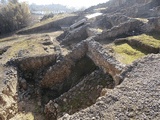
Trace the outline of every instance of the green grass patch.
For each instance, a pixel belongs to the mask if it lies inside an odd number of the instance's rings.
[[[39,53],[44,52],[44,51],[41,44],[38,43],[39,39],[30,39],[32,40],[21,41],[23,42],[18,42],[13,44],[12,48],[9,49],[11,50],[10,53],[11,54],[15,52],[19,52],[21,50],[27,50],[33,52],[37,51],[35,49],[39,50],[37,52]]]
[[[146,55],[140,51],[137,50],[133,48],[129,45],[126,43],[125,44],[115,45],[113,45],[112,49],[113,49],[116,55],[116,58],[121,62],[125,64],[130,64],[134,61]]]
[[[24,40],[22,41],[13,43],[11,47],[3,54],[4,58],[3,57],[3,62],[7,62],[9,59],[17,57],[31,56],[44,54],[46,53],[44,49],[43,50],[43,46],[38,42],[42,39],[38,38],[36,39]],[[21,54],[20,52],[21,50]]]
[[[134,39],[135,40],[142,42],[142,43],[156,48],[160,48],[160,33],[159,35],[155,33],[149,33],[151,34],[146,35],[148,34],[144,34],[136,36],[129,37],[126,39],[130,40]]]

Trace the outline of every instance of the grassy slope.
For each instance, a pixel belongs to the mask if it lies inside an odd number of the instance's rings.
[[[23,56],[27,55],[27,53],[30,55],[37,54],[41,54],[45,53],[45,52],[42,46],[38,43],[39,39],[29,39],[31,40],[26,40],[18,42],[13,43],[12,47],[7,50],[7,52],[5,52],[3,56],[4,56],[2,60],[3,60],[3,62],[15,57],[19,56],[20,51],[23,51],[22,54]],[[22,57],[21,55],[20,57]],[[24,55],[23,53],[24,52]]]
[[[139,50],[142,48],[135,49],[137,48],[134,48],[126,43],[123,44],[117,45],[113,45],[112,48],[115,54],[117,59],[121,62],[126,64],[130,64],[137,59],[141,58],[142,57],[148,53],[145,53]],[[142,43],[155,48],[160,48],[160,34],[156,32],[151,32],[153,33],[146,34],[142,34],[137,36],[133,36],[125,38],[127,40],[136,40],[142,42]]]
[[[0,48],[2,49],[7,46],[12,46],[6,51],[8,52],[3,53],[3,51],[0,51],[0,54],[4,53],[3,54],[3,59],[2,57],[1,61],[5,62],[10,59],[19,56],[19,52],[21,51],[23,52],[21,53],[26,52],[28,53],[21,56],[19,57],[23,57],[28,55],[30,56],[34,55],[49,54],[44,50],[44,46],[41,44],[39,43],[44,40],[45,40],[45,37],[42,36],[46,34],[44,33],[45,34],[41,33],[43,34],[38,34],[18,35],[14,35],[4,38],[0,38]],[[54,22],[62,19],[67,17],[76,16],[75,14],[58,14],[53,17],[38,23],[30,27],[25,28],[21,31],[26,30],[28,30],[43,26],[47,25]],[[58,32],[52,32],[51,37],[52,37],[54,41],[56,37],[60,35],[61,32],[57,31]],[[66,53],[63,54],[67,54],[66,50],[65,49],[61,49]],[[53,50],[50,52],[52,53],[55,51]],[[58,44],[54,45],[57,46],[57,45]],[[48,32],[47,34],[49,34]]]
[[[126,43],[125,44],[117,45],[115,45],[112,47],[114,51],[116,54],[116,58],[121,62],[126,64],[130,64],[131,63],[137,59],[138,59],[144,56],[145,54],[140,51],[137,50],[133,48],[129,45]]]
[[[153,35],[150,34],[150,35],[143,34],[141,35],[129,37],[126,39],[131,40],[133,39],[141,42],[150,46],[152,46],[156,48],[160,48],[160,34],[159,36],[155,34]]]
[[[47,19],[43,21],[37,23],[32,26],[28,27],[23,29],[23,31],[28,30],[30,30],[38,27],[47,25],[48,24],[56,21],[64,18],[67,17],[75,16],[75,14],[60,14],[56,15],[52,18]]]

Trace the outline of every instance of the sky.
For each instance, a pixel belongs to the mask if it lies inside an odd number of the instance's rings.
[[[70,7],[78,7],[79,8],[84,7],[88,7],[101,3],[107,2],[109,0],[19,0],[20,2],[25,1],[30,4],[34,3],[39,5],[40,4],[53,4],[51,3],[56,4],[60,4]]]

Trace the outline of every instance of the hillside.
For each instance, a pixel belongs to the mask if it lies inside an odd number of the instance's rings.
[[[1,36],[0,41],[0,120],[82,120],[112,120],[135,119],[160,120],[160,91],[159,87],[160,83],[160,74],[159,76],[160,67],[160,0],[110,0],[108,2],[91,7],[83,11],[66,14],[58,14],[51,18],[44,20],[20,30],[12,35]]]

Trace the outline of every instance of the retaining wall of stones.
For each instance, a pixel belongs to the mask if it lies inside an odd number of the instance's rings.
[[[48,69],[41,82],[41,86],[44,87],[50,87],[57,83],[64,81],[66,77],[67,78],[71,73],[71,69],[73,65],[74,66],[77,60],[78,60],[85,56],[85,55],[87,51],[87,47],[85,43],[86,42],[82,42],[80,43],[73,49],[71,53],[66,56],[63,60],[58,62],[54,65]]]
[[[116,84],[119,84],[120,82],[117,77],[121,72],[124,67],[125,66],[119,63],[114,57],[105,52],[104,51],[103,47],[97,42],[93,41],[95,40],[91,38],[86,39],[88,40],[83,41],[76,46],[69,55],[68,55],[61,61],[55,65],[50,68],[46,73],[43,78],[41,82],[42,87],[50,87],[57,83],[64,81],[66,77],[67,78],[70,75],[72,66],[76,63],[76,61],[82,58],[86,55],[95,63],[95,65],[103,69],[104,71],[104,73],[108,73],[112,76],[115,81]]]
[[[0,78],[0,120],[7,120],[11,118],[18,112],[17,99],[18,94],[17,93],[17,87],[18,79],[17,72],[16,68],[12,67],[8,67],[3,69],[5,71],[0,71],[3,72],[3,76],[1,77]]]

